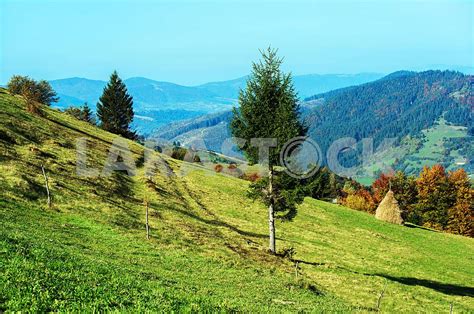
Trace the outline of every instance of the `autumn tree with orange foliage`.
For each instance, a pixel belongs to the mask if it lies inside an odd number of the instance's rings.
[[[377,179],[372,183],[372,187],[373,197],[374,201],[378,204],[382,201],[389,189],[391,183],[392,183],[394,175],[393,172],[389,172],[391,173],[381,173]]]
[[[382,174],[373,182],[372,186],[373,200],[377,206],[381,202],[389,190],[391,188],[402,212],[403,219],[410,221],[410,217],[413,210],[413,206],[417,203],[418,199],[417,193],[416,180],[414,177],[405,175],[402,171],[398,171],[395,173]]]
[[[381,174],[373,183],[370,190],[353,180],[346,181],[345,185],[342,191],[343,196],[339,201],[344,205],[353,209],[374,213],[377,207],[391,188],[402,214],[404,221],[436,229],[467,236],[474,237],[474,189],[465,170],[460,169],[447,173],[442,165],[438,164],[431,167],[425,166],[418,177],[408,176],[400,171],[395,173]]]
[[[450,183],[443,165],[437,164],[430,168],[425,165],[416,182],[418,193],[418,202],[415,209],[415,214],[418,219],[417,223],[429,227],[440,230],[445,229],[448,223],[448,211],[455,203],[456,198],[455,189]]]
[[[455,204],[448,211],[448,223],[447,230],[453,233],[474,237],[474,190],[471,186],[469,178],[464,169],[458,169],[458,170],[449,172],[448,177],[448,181],[455,190],[456,196]]]
[[[342,199],[341,203],[346,206],[350,208],[371,213],[371,214],[375,213],[376,205],[373,198],[371,193],[361,185],[354,181],[347,181],[344,186],[343,190],[344,196]]]

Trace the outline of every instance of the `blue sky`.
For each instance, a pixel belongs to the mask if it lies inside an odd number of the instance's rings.
[[[55,79],[75,76],[106,80],[113,69],[117,69],[122,77],[142,76],[189,85],[234,78],[248,74],[252,61],[258,58],[258,49],[271,45],[278,48],[285,61],[284,69],[295,74],[326,73],[389,72],[402,69],[423,69],[438,65],[474,66],[474,42],[474,1],[259,1],[154,1],[44,1],[0,0],[0,83],[5,83],[12,74],[27,74],[36,78]]]

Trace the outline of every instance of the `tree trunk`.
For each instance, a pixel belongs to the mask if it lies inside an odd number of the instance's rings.
[[[273,170],[272,166],[270,166],[269,173],[269,188],[268,188],[270,200],[270,204],[268,208],[269,220],[269,250],[274,254],[276,253],[276,249],[275,228],[275,222],[274,207],[273,186]]]

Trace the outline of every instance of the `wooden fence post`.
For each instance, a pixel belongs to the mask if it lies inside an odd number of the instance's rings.
[[[146,237],[148,241],[150,236],[149,232],[150,228],[149,227],[149,218],[148,220],[149,214],[149,202],[147,201],[145,201],[146,213]]]
[[[41,166],[41,167],[45,182],[45,184],[47,195],[47,204],[50,209],[51,206],[51,197],[49,187],[48,177],[47,176],[44,167],[43,163]]]
[[[379,312],[380,310],[381,302],[385,292],[387,286],[387,282],[386,280],[384,287],[379,296],[377,302],[377,311]]]

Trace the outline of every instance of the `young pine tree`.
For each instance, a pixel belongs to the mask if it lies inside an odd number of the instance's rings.
[[[134,115],[133,108],[133,98],[128,94],[126,86],[115,71],[114,71],[111,76],[109,81],[102,94],[97,105],[97,115],[101,122],[101,127],[105,130],[132,139],[136,138],[136,133],[130,130],[130,125],[133,120]]]
[[[277,50],[269,48],[262,52],[262,59],[258,63],[254,63],[251,77],[247,81],[246,89],[240,91],[239,100],[240,109],[234,109],[231,124],[231,129],[233,136],[245,139],[246,143],[241,148],[250,164],[259,163],[259,148],[252,142],[252,138],[271,138],[277,140],[276,146],[270,149],[268,159],[268,178],[262,180],[251,185],[251,196],[259,196],[268,207],[269,231],[270,240],[269,248],[272,253],[276,253],[275,226],[275,211],[294,211],[294,203],[302,200],[282,182],[288,181],[274,170],[279,164],[279,153],[285,143],[292,138],[305,135],[307,130],[299,121],[299,108],[297,96],[295,92],[290,74],[283,74],[280,68],[283,60],[277,56]]]
[[[92,112],[86,101],[83,106],[79,107],[71,107],[67,108],[64,112],[82,121],[84,121],[94,125],[96,124],[95,119]]]
[[[81,120],[82,120],[91,124],[95,124],[95,120],[92,112],[86,101],[82,107],[81,112]]]

